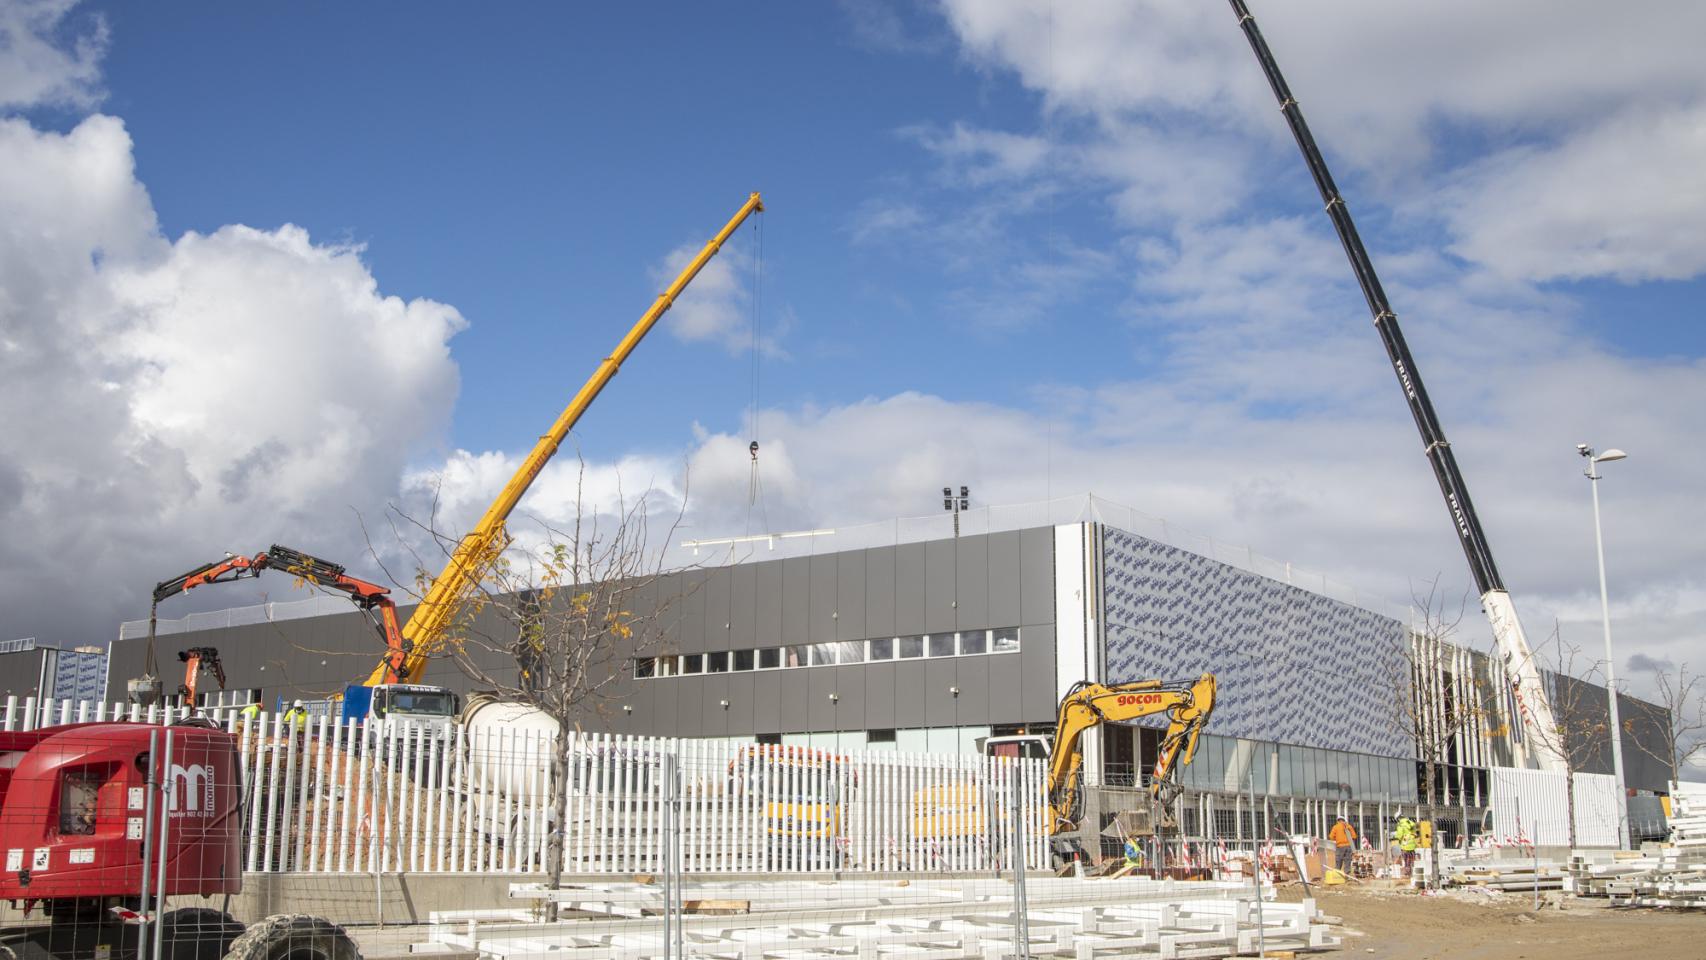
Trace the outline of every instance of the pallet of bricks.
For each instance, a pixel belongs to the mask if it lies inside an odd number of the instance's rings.
[[[1610,897],[1618,902],[1638,906],[1706,909],[1706,783],[1673,783],[1669,841],[1663,843],[1645,842],[1638,853],[1623,851],[1577,853],[1570,864],[1571,885],[1578,894]]]

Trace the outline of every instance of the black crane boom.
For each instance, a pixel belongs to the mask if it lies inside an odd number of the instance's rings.
[[[1244,0],[1229,1],[1271,87],[1313,177],[1360,286],[1422,438],[1422,442],[1481,594],[1505,590],[1486,538],[1454,456],[1390,304],[1352,218],[1297,103]]]

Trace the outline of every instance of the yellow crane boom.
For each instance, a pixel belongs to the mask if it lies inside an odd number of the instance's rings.
[[[417,683],[428,659],[442,648],[445,636],[463,601],[470,595],[507,542],[504,529],[507,518],[583,414],[637,346],[689,284],[751,214],[764,210],[760,194],[755,191],[720,231],[709,241],[619,342],[614,352],[600,363],[592,375],[529,454],[477,524],[459,543],[402,630],[404,653],[400,664],[388,659],[380,663],[364,684]]]

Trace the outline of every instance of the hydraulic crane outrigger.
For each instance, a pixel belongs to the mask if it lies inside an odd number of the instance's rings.
[[[1484,613],[1488,616],[1506,676],[1510,678],[1519,722],[1512,725],[1512,742],[1519,761],[1563,771],[1564,763],[1544,738],[1523,736],[1523,725],[1546,731],[1556,729],[1553,714],[1535,659],[1497,567],[1461,473],[1384,290],[1345,203],[1295,99],[1244,0],[1228,0],[1271,87],[1321,195],[1363,293],[1412,414],[1480,594]]]

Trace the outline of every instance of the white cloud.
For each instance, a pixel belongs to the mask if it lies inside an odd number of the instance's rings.
[[[1368,175],[1350,190],[1354,209],[1380,202],[1441,223],[1455,239],[1454,252],[1509,276],[1539,280],[1604,276],[1627,280],[1696,276],[1705,265],[1698,225],[1706,221],[1706,197],[1693,173],[1706,164],[1706,68],[1693,39],[1706,31],[1706,7],[1653,0],[1624,4],[1478,3],[1357,4],[1341,0],[1305,0],[1282,5],[1253,4],[1255,14],[1341,181],[1354,172]],[[1007,73],[1044,96],[1046,111],[1093,118],[1090,131],[1072,136],[1098,169],[1129,184],[1115,192],[1116,207],[1127,218],[1207,219],[1223,213],[1277,162],[1302,170],[1271,95],[1228,8],[1220,4],[1093,2],[1040,6],[1015,0],[943,0],[944,14],[972,64]],[[1489,157],[1463,156],[1480,143]]]
[[[733,354],[752,349],[754,334],[753,284],[754,257],[744,249],[726,246],[705,265],[664,316],[664,323],[673,335],[685,342],[713,342]],[[703,248],[701,243],[679,246],[651,270],[651,277],[660,289],[667,287]],[[759,331],[757,348],[768,356],[783,356],[780,340],[781,328],[773,327],[769,333]]]
[[[65,642],[97,642],[109,638],[116,620],[144,616],[150,584],[227,551],[254,552],[277,540],[356,565],[365,551],[352,510],[377,517],[408,460],[437,439],[457,392],[457,373],[446,342],[463,324],[453,307],[381,295],[357,248],[316,245],[296,226],[267,231],[239,226],[169,240],[160,234],[147,192],[135,178],[131,142],[120,120],[94,115],[64,134],[37,131],[21,120],[0,120],[0,256],[0,408],[7,411],[7,442],[0,446],[0,601],[10,631]]]
[[[88,107],[102,99],[99,64],[108,44],[108,31],[104,18],[97,14],[77,18],[69,16],[78,0],[5,0],[0,3],[0,110],[35,107],[44,105]],[[55,34],[71,34],[69,49],[55,42]]]
[[[1538,281],[1606,276],[1629,282],[1657,279],[1687,279],[1706,269],[1706,184],[1699,172],[1706,167],[1706,103],[1706,99],[1681,107],[1630,108],[1594,126],[1577,130],[1552,147],[1513,147],[1470,166],[1452,196],[1448,219],[1458,240],[1452,251],[1468,259],[1489,264],[1512,276]]]

